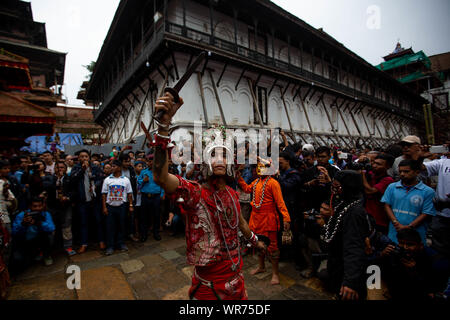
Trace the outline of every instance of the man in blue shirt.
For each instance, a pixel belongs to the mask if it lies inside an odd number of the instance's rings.
[[[54,263],[50,255],[53,242],[55,227],[50,213],[44,210],[44,202],[43,198],[33,198],[31,205],[30,210],[19,213],[14,220],[12,228],[13,244],[13,255],[12,259],[13,266],[11,270],[19,271],[29,264],[34,257],[37,260],[44,258],[45,265],[50,265]]]
[[[433,204],[433,200],[435,193],[431,188],[427,186],[422,182],[418,181],[418,176],[421,170],[421,166],[419,162],[415,160],[402,160],[399,165],[399,171],[400,181],[390,184],[386,190],[381,200],[385,205],[386,211],[390,220],[389,227],[388,236],[393,242],[397,243],[397,232],[406,228],[414,228],[420,234],[423,244],[426,245],[426,240],[427,218],[430,216],[435,216],[436,212]]]
[[[153,154],[149,154],[147,157],[147,163],[148,167],[142,171],[137,180],[139,189],[140,189],[142,197],[141,199],[142,203],[142,208],[139,219],[140,237],[141,242],[145,242],[148,237],[149,219],[151,215],[153,218],[153,235],[155,240],[160,241],[161,237],[159,233],[160,229],[160,211],[161,199],[164,194],[164,190],[154,182],[152,170],[153,160]]]

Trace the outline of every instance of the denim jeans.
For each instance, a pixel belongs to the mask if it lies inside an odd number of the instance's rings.
[[[148,236],[149,220],[151,216],[153,219],[153,235],[159,235],[160,223],[160,210],[161,200],[159,195],[155,195],[150,198],[144,193],[142,196],[142,207],[139,222],[140,236],[145,238]]]
[[[81,245],[88,245],[88,226],[89,220],[91,215],[94,215],[95,219],[96,226],[97,232],[97,238],[98,242],[105,242],[104,231],[104,217],[101,210],[101,200],[95,199],[89,202],[78,203],[78,206],[80,215],[81,225]]]
[[[108,214],[106,217],[106,239],[107,237],[106,243],[107,249],[113,249],[115,243],[119,247],[124,245],[125,236],[126,232],[126,215],[127,209],[125,203],[120,206],[115,207],[113,206],[107,205]]]

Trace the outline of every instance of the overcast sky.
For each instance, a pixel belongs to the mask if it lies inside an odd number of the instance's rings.
[[[338,41],[373,65],[382,63],[382,57],[393,51],[398,39],[405,48],[412,47],[415,52],[422,50],[428,55],[432,55],[450,51],[449,33],[450,29],[450,0],[313,0],[276,0],[275,3],[317,29],[321,27]],[[31,0],[34,20],[46,23],[47,41],[50,49],[68,53],[66,59],[64,94],[68,97],[69,105],[83,105],[82,101],[76,99],[77,93],[88,72],[82,66],[96,60],[120,0]]]

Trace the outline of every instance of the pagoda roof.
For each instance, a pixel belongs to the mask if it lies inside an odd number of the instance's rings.
[[[39,123],[46,124],[54,124],[56,121],[56,116],[54,113],[43,107],[38,106],[12,94],[0,90],[0,122],[32,123],[33,124]]]

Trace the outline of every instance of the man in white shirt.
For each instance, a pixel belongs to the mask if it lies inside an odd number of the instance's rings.
[[[132,195],[133,191],[130,181],[127,177],[122,176],[122,167],[120,161],[114,160],[112,164],[112,168],[113,174],[106,178],[103,183],[102,190],[103,213],[106,217],[106,234],[106,247],[107,245],[106,255],[111,255],[114,251],[114,239],[117,234],[116,245],[122,251],[128,251],[128,249],[124,242],[126,231],[126,203],[128,203],[130,212],[134,211]]]

